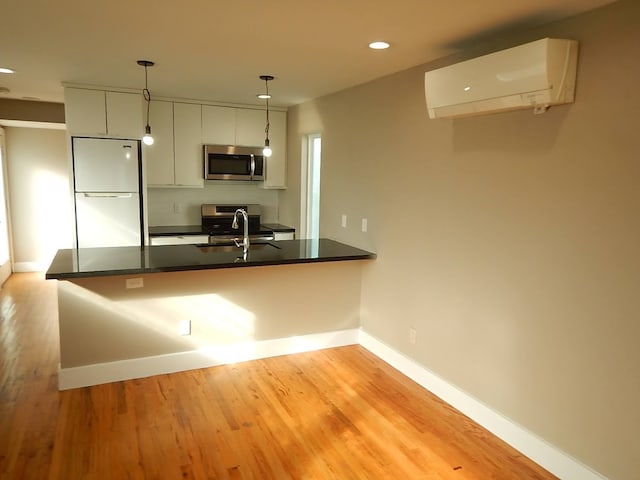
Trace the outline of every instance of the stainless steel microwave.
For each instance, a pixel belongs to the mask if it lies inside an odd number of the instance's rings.
[[[204,145],[204,178],[208,180],[230,180],[261,181],[265,179],[265,159],[262,153],[262,147],[252,147],[221,145]]]

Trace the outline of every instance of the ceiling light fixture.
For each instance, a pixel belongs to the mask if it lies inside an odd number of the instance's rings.
[[[146,118],[145,133],[142,139],[143,143],[149,146],[154,144],[154,139],[151,134],[151,128],[149,122],[149,113],[151,97],[150,93],[148,89],[148,80],[147,69],[155,64],[153,61],[145,60],[137,60],[137,65],[144,66],[145,72],[145,87],[143,90],[143,97],[147,103]]]
[[[268,82],[275,78],[271,75],[262,75],[258,78],[265,81],[265,93],[262,98],[266,99],[266,115],[265,138],[265,142],[263,152],[264,157],[270,157],[272,154],[272,149],[270,148],[269,131],[270,126],[269,117],[269,100],[271,97],[268,90]]]
[[[16,72],[12,69],[4,67],[0,67],[0,73],[11,74],[15,73]]]
[[[374,41],[369,44],[370,49],[381,50],[386,49],[390,47],[390,43],[383,41]]]

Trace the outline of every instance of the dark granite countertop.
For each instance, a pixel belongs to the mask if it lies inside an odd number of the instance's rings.
[[[376,254],[328,239],[318,240],[290,240],[253,244],[245,260],[242,250],[235,247],[223,247],[214,251],[211,247],[192,245],[161,245],[141,247],[123,247],[66,249],[58,250],[46,274],[46,278],[59,280],[86,277],[145,274],[150,273],[259,266],[369,259],[376,259]]]
[[[208,234],[208,230],[203,230],[202,225],[179,225],[175,226],[149,226],[149,236],[172,236]],[[276,223],[261,224],[261,232],[267,231],[272,232],[295,232],[294,228],[284,225]]]

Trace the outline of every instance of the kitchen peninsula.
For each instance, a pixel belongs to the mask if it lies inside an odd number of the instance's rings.
[[[354,261],[375,259],[375,254],[330,240],[292,240],[254,244],[245,258],[241,249],[190,245],[176,245],[59,250],[46,274],[46,278],[58,280],[58,303],[60,334],[60,358],[59,389],[65,389],[204,367],[237,361],[355,343],[360,322],[360,289],[362,273],[369,261]]]

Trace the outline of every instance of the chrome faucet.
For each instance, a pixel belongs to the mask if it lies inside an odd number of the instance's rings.
[[[234,239],[235,247],[242,247],[245,258],[248,252],[250,244],[248,231],[249,221],[247,212],[243,209],[237,209],[234,214],[232,225],[233,230],[239,228],[237,217],[238,219],[238,214],[242,215],[244,223],[244,227],[243,242],[239,243],[238,239]]]

